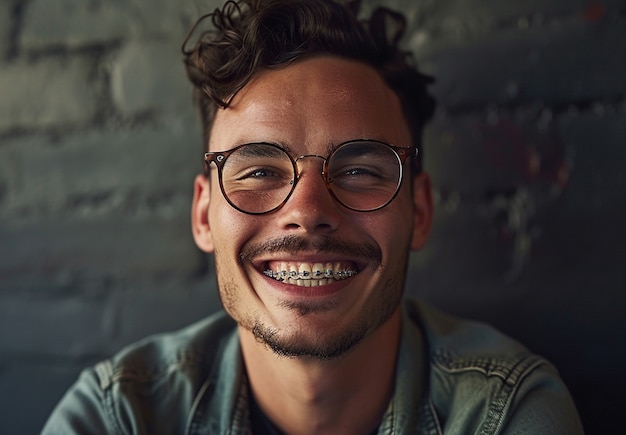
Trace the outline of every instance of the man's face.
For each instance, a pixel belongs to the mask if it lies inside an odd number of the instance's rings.
[[[220,297],[225,309],[240,325],[279,354],[328,358],[344,353],[397,312],[403,288],[409,249],[421,247],[429,231],[431,213],[430,186],[425,173],[411,181],[407,161],[403,185],[396,198],[384,208],[370,212],[352,211],[335,201],[327,190],[321,175],[321,159],[309,158],[297,162],[301,176],[292,195],[282,208],[265,215],[248,215],[234,209],[223,199],[214,165],[208,181],[200,175],[196,180],[193,213],[194,236],[199,247],[208,252],[214,251]],[[397,97],[375,70],[361,63],[330,57],[317,57],[277,70],[261,72],[237,94],[230,106],[216,114],[209,147],[210,151],[223,151],[249,142],[270,142],[287,148],[293,157],[312,154],[326,156],[333,147],[353,139],[374,139],[402,147],[411,146],[410,134]],[[291,284],[274,279],[268,271],[313,271],[333,268],[333,280],[301,280]]]

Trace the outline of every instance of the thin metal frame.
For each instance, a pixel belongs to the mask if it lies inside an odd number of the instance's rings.
[[[411,154],[411,150],[414,150],[413,157],[417,158],[419,151],[415,146],[405,147],[394,146],[378,140],[358,139],[344,142],[335,147],[327,157],[314,154],[305,154],[294,158],[282,147],[276,144],[267,142],[254,142],[242,144],[225,151],[205,152],[204,156],[205,174],[209,177],[210,165],[211,162],[215,163],[218,170],[218,179],[221,192],[226,201],[235,209],[243,213],[251,215],[264,215],[275,211],[279,209],[288,201],[295,189],[301,175],[298,170],[297,163],[300,159],[312,157],[323,159],[322,170],[321,174],[327,189],[331,196],[341,205],[351,210],[361,212],[369,212],[382,209],[394,200],[400,190],[404,176],[404,165],[407,159]],[[347,205],[338,198],[331,187],[332,181],[329,181],[327,176],[328,170],[328,162],[342,147],[363,142],[380,144],[389,148],[393,151],[399,163],[400,171],[398,182],[394,193],[389,200],[380,206],[372,209],[362,210],[351,207]],[[244,210],[234,204],[226,194],[223,184],[222,173],[224,164],[230,155],[241,148],[250,145],[264,145],[273,147],[283,152],[289,159],[292,165],[294,178],[291,188],[284,200],[270,210],[261,212],[252,212]]]

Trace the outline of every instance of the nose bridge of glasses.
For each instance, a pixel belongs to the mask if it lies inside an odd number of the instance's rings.
[[[298,163],[308,158],[316,158],[321,160],[322,162],[322,168],[321,172],[323,176],[324,173],[323,170],[325,162],[326,162],[326,158],[322,156],[314,154],[305,154],[307,155],[303,155],[297,156],[294,160],[294,164],[295,162],[297,169],[298,167],[298,176],[301,173],[300,166],[298,166]]]

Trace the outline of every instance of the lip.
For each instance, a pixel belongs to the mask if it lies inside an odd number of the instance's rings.
[[[351,283],[358,275],[353,277],[338,281],[335,281],[321,286],[309,287],[295,285],[281,282],[266,276],[257,270],[258,275],[263,279],[265,283],[278,292],[289,295],[290,297],[311,298],[328,297],[340,291]]]

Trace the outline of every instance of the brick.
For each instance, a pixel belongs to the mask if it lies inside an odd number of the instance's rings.
[[[192,239],[188,216],[168,220],[152,218],[136,219],[124,219],[113,216],[87,220],[80,220],[63,218],[24,222],[5,221],[0,230],[0,259],[0,274],[5,279],[17,279],[21,276],[53,277],[64,274],[84,274],[97,277],[119,277],[123,278],[146,277],[192,276],[205,269],[204,258],[197,249]]]
[[[512,240],[501,237],[493,223],[479,218],[466,208],[450,212],[439,209],[436,214],[432,231],[428,242],[422,250],[412,255],[410,259],[406,286],[408,294],[439,306],[457,309],[464,306],[469,311],[488,303],[492,308],[504,299],[511,298],[511,294],[498,296],[494,290],[505,282],[512,268],[514,244]],[[462,277],[462,285],[459,285],[459,277]]]
[[[0,265],[3,275],[36,274],[48,276],[64,272],[86,271],[100,275],[143,275],[192,274],[202,269],[201,258],[191,239],[189,225],[189,210],[193,176],[201,169],[199,132],[184,128],[168,132],[149,130],[106,134],[80,135],[68,138],[64,145],[52,146],[38,135],[16,140],[0,148],[0,161],[13,171],[3,171],[0,179],[10,190],[5,199],[2,211],[6,219],[0,229],[0,258],[7,258]]]
[[[193,20],[222,4],[221,0],[203,2],[201,11],[192,1],[174,2],[166,0],[157,0],[150,2],[139,0],[89,0],[59,0],[53,5],[47,0],[34,0],[27,8],[24,27],[20,38],[21,48],[28,50],[40,50],[53,47],[81,48],[79,47],[106,45],[130,38],[165,37],[180,45]]]
[[[2,2],[0,5],[0,59],[3,59],[8,53],[10,48],[9,43],[9,38],[12,30],[13,20],[12,22],[13,14],[12,7],[11,3],[7,2]]]
[[[2,334],[0,341],[0,354],[11,355],[44,355],[49,358],[60,357],[77,357],[83,355],[92,355],[102,350],[108,341],[110,332],[106,327],[108,321],[107,302],[101,298],[75,297],[59,298],[43,296],[1,293],[0,298],[0,325],[2,330],[10,333]]]
[[[111,74],[113,100],[120,111],[127,116],[151,110],[163,110],[168,112],[170,116],[181,112],[189,114],[193,112],[192,101],[192,88],[186,77],[183,65],[180,49],[180,41],[170,42],[136,41],[128,44],[122,49],[114,63]]]
[[[536,0],[509,2],[494,0],[468,0],[412,2],[408,0],[396,1],[384,4],[402,11],[409,17],[409,33],[412,33],[412,42],[417,45],[443,42],[465,44],[477,38],[506,29],[515,29],[524,30],[546,26],[558,26],[573,20],[583,20],[592,23],[619,13],[619,8],[623,6],[622,0],[603,0],[601,4],[600,15],[596,16],[593,9],[594,3],[587,0]]]
[[[0,147],[0,216],[2,216],[2,212],[6,210],[11,192],[15,192],[19,187],[14,183],[18,183],[21,178],[20,171],[21,166],[19,161],[20,155],[16,148],[8,141]]]
[[[155,0],[151,2],[147,2],[143,0],[129,0],[129,5],[135,18],[138,36],[157,36],[168,35],[172,38],[172,42],[176,43],[180,47],[193,22],[201,16],[212,11],[223,4],[223,0],[203,0],[199,2],[195,0],[188,0],[181,2],[173,2],[169,0]]]
[[[112,355],[126,345],[152,334],[176,330],[204,317],[218,309],[218,302],[214,286],[209,279],[191,281],[143,282],[125,284],[128,288],[111,291],[111,303],[100,303],[95,306],[88,298],[82,297],[74,302],[48,298],[38,303],[28,298],[14,296],[13,301],[0,294],[0,325],[5,331],[10,330],[16,332],[0,337],[0,388],[8,394],[0,395],[0,407],[9,412],[3,422],[3,428],[19,428],[20,432],[35,433],[39,431],[55,406],[83,368],[91,366],[97,361]],[[69,349],[80,349],[84,351],[66,351]],[[60,354],[59,347],[67,352]],[[104,333],[106,340],[101,339]]]
[[[28,4],[25,13],[23,26],[19,41],[22,49],[29,50],[40,50],[50,47],[62,46],[71,48],[115,42],[130,34],[133,25],[127,2],[116,0],[103,1],[99,0],[59,0],[52,2],[45,0],[34,0]]]
[[[588,218],[605,220],[609,217],[626,219],[626,209],[623,205],[626,197],[626,174],[624,167],[626,156],[626,110],[612,113],[605,113],[611,109],[598,104],[593,111],[563,116],[559,122],[562,139],[569,147],[569,159],[571,167],[571,175],[569,184],[564,192],[568,212],[575,216],[582,214]]]
[[[47,360],[37,361],[16,361],[0,371],[0,390],[4,392],[0,396],[0,406],[2,410],[3,430],[9,433],[40,433],[52,410],[72,383],[76,380],[81,366],[77,365],[59,365]],[[6,361],[10,359],[0,358]]]
[[[527,184],[559,185],[564,182],[559,171],[566,165],[564,145],[559,137],[555,122],[551,119],[544,124],[541,123],[542,113],[549,113],[545,110],[527,109],[520,109],[514,113],[504,110],[497,113],[471,113],[443,118],[439,117],[427,128],[425,134],[424,166],[431,176],[435,187],[443,194],[453,193],[484,201],[492,193],[512,191]]]
[[[214,273],[186,280],[174,279],[162,281],[158,283],[145,282],[131,283],[126,291],[113,293],[112,300],[114,309],[117,314],[115,325],[115,333],[111,342],[114,348],[120,348],[152,334],[177,330],[203,318],[221,309]]]
[[[17,138],[0,148],[0,161],[4,161],[3,166],[18,168],[7,172],[0,177],[10,189],[5,199],[6,209],[28,214],[37,210],[57,213],[65,211],[72,213],[72,207],[78,212],[105,214],[109,212],[132,214],[157,211],[165,216],[180,216],[180,209],[187,213],[194,175],[202,171],[201,156],[201,140],[198,126],[175,126],[164,124],[159,128],[112,132],[86,132],[64,137],[54,144],[39,134]]]
[[[427,140],[425,167],[432,175],[435,188],[440,197],[430,242],[411,264],[416,271],[411,279],[429,283],[428,289],[420,290],[420,295],[445,306],[447,299],[461,300],[465,297],[477,300],[469,311],[480,308],[482,298],[489,299],[494,289],[513,277],[529,273],[529,262],[540,262],[539,277],[546,266],[557,275],[565,274],[574,278],[571,285],[581,284],[581,275],[602,270],[601,276],[614,276],[606,281],[608,292],[617,273],[624,275],[610,257],[619,258],[625,240],[618,227],[626,217],[623,205],[626,182],[622,164],[625,160],[626,126],[623,110],[598,105],[593,111],[560,115],[546,130],[533,125],[532,118],[517,118],[522,147],[539,151],[539,170],[534,178],[528,178],[506,166],[499,168],[500,159],[493,159],[482,141],[485,137],[477,127],[483,121],[479,115],[468,115],[437,122],[430,128]],[[455,278],[444,272],[451,264],[466,283],[455,294]],[[504,134],[498,141],[507,145],[501,153],[519,146],[514,137]],[[563,179],[557,179],[555,162],[558,157],[565,170]],[[604,258],[595,263],[589,258]],[[464,305],[451,302],[452,307]],[[519,291],[526,291],[520,284]]]
[[[626,160],[625,148],[626,134],[624,112],[613,105],[598,103],[586,112],[552,114],[549,109],[519,109],[514,113],[501,109],[492,121],[489,114],[473,113],[436,119],[425,131],[425,167],[431,176],[435,187],[442,195],[453,194],[472,201],[486,201],[492,193],[512,191],[524,186],[533,187],[535,196],[543,190],[545,198],[561,192],[575,212],[595,213],[600,210],[621,211],[621,199],[626,178],[619,163]]]
[[[211,279],[193,280],[194,281],[127,282],[116,288],[108,288],[106,300],[88,297],[84,291],[85,283],[78,283],[84,288],[75,298],[47,297],[42,298],[0,294],[0,326],[6,331],[10,330],[15,332],[0,336],[0,387],[11,394],[0,395],[0,404],[5,409],[15,409],[11,419],[4,421],[4,427],[35,428],[39,429],[64,392],[76,379],[81,369],[115,353],[128,344],[152,334],[179,329],[219,309],[217,295]],[[33,393],[37,392],[37,406],[28,413],[23,410],[25,403],[32,403]],[[27,416],[33,421],[25,424]],[[38,391],[45,384],[45,391]]]
[[[504,168],[498,168],[496,163],[482,146],[483,135],[480,127],[487,124],[486,120],[480,115],[468,115],[446,120],[441,119],[433,123],[426,129],[425,136],[424,166],[431,176],[435,188],[444,192],[456,192],[462,195],[483,193],[487,189],[495,188],[499,190],[510,189],[519,183],[518,179]]]
[[[486,105],[491,103],[502,104],[541,101],[545,104],[566,104],[589,100],[618,98],[626,92],[626,83],[623,79],[626,74],[626,59],[618,53],[626,51],[626,35],[622,22],[615,20],[605,22],[601,31],[597,31],[588,23],[578,20],[553,28],[539,28],[526,31],[510,31],[492,34],[462,44],[430,43],[419,48],[414,40],[412,47],[417,54],[418,63],[424,71],[435,75],[437,81],[432,88],[441,105],[446,108],[460,108]],[[585,61],[581,62],[581,53],[585,53]],[[572,72],[564,75],[564,71]]]
[[[0,131],[18,128],[44,128],[90,121],[95,115],[97,104],[94,86],[89,77],[90,67],[86,61],[80,58],[64,59],[51,58],[32,63],[21,61],[5,65],[0,71]]]

